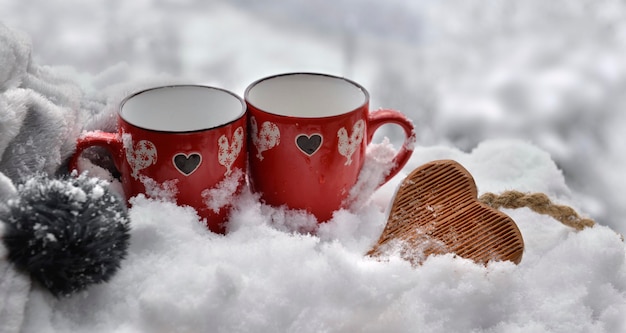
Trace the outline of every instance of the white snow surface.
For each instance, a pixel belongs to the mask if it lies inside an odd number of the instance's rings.
[[[417,268],[393,254],[381,261],[363,255],[378,239],[386,220],[386,213],[398,184],[407,173],[426,162],[441,159],[453,159],[465,166],[475,178],[480,193],[516,190],[547,193],[554,201],[577,207],[560,171],[547,153],[533,145],[521,141],[495,140],[484,142],[469,153],[441,146],[417,147],[409,163],[398,176],[365,200],[369,203],[356,208],[337,211],[332,220],[310,233],[297,232],[299,222],[312,219],[304,213],[266,206],[246,190],[237,201],[225,235],[211,233],[199,221],[193,209],[142,197],[135,198],[130,213],[132,229],[129,253],[120,270],[109,283],[93,286],[86,291],[67,298],[56,299],[43,289],[33,287],[27,306],[23,332],[416,332],[623,332],[626,328],[626,247],[616,232],[603,225],[577,232],[546,216],[539,215],[528,209],[504,210],[515,220],[525,240],[525,253],[519,266],[508,262],[492,262],[485,266],[452,255],[432,256]],[[376,155],[385,157],[384,149],[378,147]]]
[[[416,122],[418,138],[412,159],[390,183],[373,192],[373,183],[383,175],[390,152],[388,142],[373,147],[348,209],[337,211],[330,222],[317,226],[310,215],[264,205],[255,194],[245,191],[237,201],[225,235],[212,234],[200,222],[193,209],[139,196],[132,200],[130,253],[112,280],[67,298],[55,298],[35,284],[27,297],[0,300],[10,312],[0,312],[10,318],[22,315],[21,304],[26,305],[21,332],[587,332],[626,333],[626,247],[617,232],[624,232],[624,95],[626,83],[624,3],[610,0],[552,1],[526,0],[509,7],[498,1],[432,1],[362,1],[370,6],[356,6],[356,0],[336,0],[331,8],[322,2],[270,1],[260,6],[245,0],[231,4],[221,1],[53,1],[15,2],[0,0],[0,20],[9,26],[24,29],[32,39],[34,62],[53,65],[65,64],[68,77],[78,77],[82,89],[111,103],[107,108],[122,97],[119,91],[158,79],[218,85],[242,95],[247,84],[263,76],[291,71],[316,71],[349,76],[371,90],[373,106],[398,108]],[[517,222],[526,243],[522,263],[494,262],[484,266],[450,255],[431,257],[416,268],[395,255],[381,261],[363,256],[380,237],[396,187],[405,175],[426,162],[441,159],[455,159],[473,174],[480,193],[511,190],[546,193],[552,200],[607,222],[579,232],[527,209],[503,210]],[[0,291],[26,291],[30,281],[19,280],[6,264],[1,270]],[[106,170],[90,165],[91,174],[111,180]],[[11,75],[13,68],[0,67],[0,76]],[[401,36],[412,28],[417,37]],[[372,24],[388,29],[372,32]],[[346,20],[333,29],[329,23]],[[83,71],[100,72],[95,78]]]

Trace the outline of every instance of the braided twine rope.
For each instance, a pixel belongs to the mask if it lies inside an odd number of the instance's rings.
[[[480,196],[478,200],[482,203],[497,209],[502,208],[514,209],[527,207],[538,213],[548,215],[564,224],[577,230],[582,230],[585,228],[594,226],[595,222],[591,219],[582,217],[572,208],[568,206],[555,204],[544,193],[534,193],[530,194],[517,191],[506,191],[501,194],[487,193]]]

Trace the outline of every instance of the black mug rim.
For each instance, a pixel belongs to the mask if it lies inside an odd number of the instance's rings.
[[[246,116],[247,112],[247,105],[244,99],[235,93],[226,89],[212,86],[197,84],[173,84],[169,85],[161,85],[139,90],[126,96],[117,106],[117,114],[118,118],[130,126],[150,132],[158,133],[179,134],[186,134],[197,133],[221,128],[232,124],[240,120]],[[122,114],[123,107],[128,101],[144,93],[161,89],[178,88],[182,87],[192,87],[209,89],[226,93],[237,99],[241,105],[241,112],[232,120],[220,125],[192,130],[180,131],[158,130],[145,127],[134,123],[126,119]]]
[[[243,99],[247,106],[264,113],[266,113],[276,117],[292,118],[305,119],[320,119],[340,117],[352,113],[365,107],[369,107],[370,95],[367,89],[355,81],[345,77],[325,73],[311,72],[287,72],[285,73],[275,74],[258,79],[249,84],[245,90]],[[307,117],[275,113],[259,107],[249,101],[249,92],[262,82],[282,77],[291,76],[298,76],[296,75],[316,76],[330,78],[343,81],[348,83],[359,89],[363,93],[364,101],[356,107],[350,110],[330,116]]]

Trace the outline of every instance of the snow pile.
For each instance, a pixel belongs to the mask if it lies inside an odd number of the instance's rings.
[[[219,213],[220,209],[226,206],[232,202],[240,185],[244,180],[244,172],[240,169],[235,167],[234,171],[230,172],[226,177],[212,188],[203,190],[201,194],[203,199],[203,203],[211,210],[216,213]]]
[[[241,94],[246,85],[259,77],[286,71],[318,71],[348,75],[369,88],[375,106],[399,108],[416,122],[419,137],[413,158],[391,182],[375,191],[376,179],[381,179],[391,152],[387,142],[373,147],[348,209],[337,211],[331,221],[318,226],[310,215],[264,205],[257,196],[245,190],[235,204],[226,236],[209,232],[192,209],[140,196],[133,199],[130,211],[131,236],[127,259],[110,281],[67,298],[56,298],[35,283],[26,298],[0,300],[0,331],[20,325],[21,309],[5,305],[26,302],[22,332],[284,332],[626,332],[626,247],[614,230],[601,225],[577,233],[556,221],[526,209],[504,210],[517,222],[527,246],[520,265],[497,261],[485,267],[450,255],[431,257],[417,268],[395,256],[384,262],[365,257],[384,227],[388,207],[403,176],[424,163],[439,159],[455,159],[474,175],[480,193],[513,190],[545,193],[553,200],[607,221],[623,233],[623,125],[626,121],[622,111],[625,71],[622,63],[625,27],[620,3],[612,1],[551,2],[527,0],[510,7],[495,1],[406,2],[393,0],[373,7],[359,6],[359,16],[385,18],[374,10],[399,7],[405,21],[394,20],[384,39],[356,33],[371,28],[329,32],[304,25],[291,26],[265,12],[266,16],[221,2],[185,1],[186,10],[170,1],[149,1],[107,3],[14,2],[4,5],[0,20],[29,27],[36,51],[33,58],[51,56],[39,63],[70,65],[103,73],[92,79],[71,68],[28,67],[44,78],[33,77],[23,82],[44,90],[46,98],[69,92],[68,110],[100,112],[84,129],[113,130],[115,102],[140,84],[125,84],[149,72],[151,86],[154,74],[164,71],[198,82],[218,85]],[[5,265],[0,268],[0,292],[26,291],[29,285]],[[419,31],[404,41],[385,38],[408,26]],[[23,95],[35,102],[27,105],[45,115],[50,108],[34,95]],[[0,76],[9,86],[20,83],[3,79],[16,76],[15,67],[0,68]],[[87,164],[92,174],[113,181],[108,169]],[[31,58],[21,52],[0,55],[10,65],[12,56],[25,61]],[[531,139],[536,145],[518,141],[484,139],[503,136]],[[317,2],[305,9],[308,19],[313,10],[329,11]],[[354,0],[340,0],[342,8],[354,9]],[[36,159],[51,151],[40,149],[27,157]],[[167,199],[168,187],[154,186]]]
[[[439,146],[416,148],[414,155],[400,175],[372,195],[367,205],[336,212],[332,220],[311,233],[297,233],[298,224],[312,219],[303,213],[266,206],[246,190],[237,201],[226,236],[210,233],[199,220],[193,209],[142,197],[135,198],[129,213],[132,227],[129,253],[120,270],[109,283],[95,286],[70,298],[57,299],[38,287],[32,290],[26,312],[24,332],[224,332],[243,331],[266,332],[417,332],[621,332],[626,328],[626,249],[618,234],[606,227],[598,226],[576,232],[545,216],[538,215],[527,209],[506,211],[517,223],[525,240],[526,249],[521,263],[494,262],[485,267],[451,255],[431,257],[417,268],[393,255],[388,261],[378,261],[363,255],[377,239],[386,221],[386,210],[402,177],[419,165],[437,159],[455,159],[473,174],[480,192],[500,192],[511,189],[548,194],[553,200],[576,207],[561,173],[547,153],[525,142],[500,140],[484,142],[470,153]],[[379,146],[377,156],[386,156]]]

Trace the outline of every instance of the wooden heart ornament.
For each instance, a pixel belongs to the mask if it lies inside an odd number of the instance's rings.
[[[411,172],[403,181],[398,189],[385,227],[380,238],[368,254],[373,257],[396,253],[416,266],[432,254],[454,253],[464,258],[471,259],[482,264],[492,260],[500,261],[509,260],[517,264],[521,260],[524,247],[523,238],[514,221],[507,215],[478,201],[476,184],[470,173],[457,162],[450,160],[441,160],[428,163]]]

